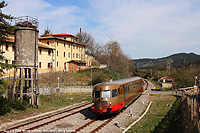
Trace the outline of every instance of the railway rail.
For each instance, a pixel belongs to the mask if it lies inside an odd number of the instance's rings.
[[[34,124],[40,122],[44,120],[46,120],[53,117],[58,116],[57,118],[53,118],[52,120],[48,120],[47,122],[43,122],[40,124],[35,125],[37,126],[33,126],[30,128],[22,129],[21,131],[33,130],[43,126],[46,125],[50,124],[48,123],[52,123],[54,122],[62,119],[67,117],[78,113],[89,108],[91,108],[91,106],[87,107],[88,105],[92,105],[92,103],[90,102],[85,104],[84,104],[70,109],[59,112],[51,115],[40,118],[29,122],[23,123],[19,125],[12,127],[8,128],[5,130],[0,131],[1,133],[10,131],[12,132],[14,130],[18,130],[16,129],[22,128],[26,126],[32,126],[29,124]],[[59,116],[59,115],[70,112],[70,111],[74,111],[73,113],[66,114],[62,116]],[[78,108],[83,108],[83,109],[76,111],[73,110],[80,109]]]
[[[114,119],[116,116],[120,114],[123,110],[121,112],[114,116],[113,116],[110,118],[101,122],[100,123],[102,124],[98,124],[98,126],[94,129],[90,131],[89,130],[90,133],[94,133],[98,131],[104,126]],[[85,128],[89,126],[93,124],[91,123],[94,123],[98,121],[99,122],[100,115],[99,117],[98,115],[98,117],[83,125],[74,131],[77,132],[84,132],[84,128]],[[144,80],[146,83],[145,90],[147,90],[148,86],[148,81],[144,79]],[[131,102],[131,104],[135,101],[141,96],[139,95],[138,97]],[[130,104],[129,105],[124,108],[124,109],[128,108]],[[88,132],[88,130],[86,131]]]
[[[32,121],[28,122],[15,126],[5,129],[7,130],[0,131],[1,132],[8,132],[14,130],[18,130],[19,128],[19,132],[24,132],[34,130],[44,126],[54,122],[65,118],[71,116],[80,112],[88,109],[88,111],[90,107],[91,108],[92,103],[87,103],[70,109],[59,112],[54,114],[37,119]],[[71,131],[74,132],[82,132],[86,131],[89,132],[94,133],[98,131],[107,124],[111,121],[123,111],[128,107],[129,107],[130,103],[127,107],[122,110],[119,114],[113,115],[113,116],[102,120],[102,117],[101,119],[99,114],[96,118],[92,119],[88,122],[84,124],[79,127],[76,127],[76,129]],[[144,87],[146,91],[148,87],[148,81],[144,79]],[[131,102],[131,104],[135,101],[141,96],[139,95],[138,97]],[[49,119],[50,118],[52,119]],[[38,124],[35,124],[36,123]],[[36,125],[33,125],[34,124]]]

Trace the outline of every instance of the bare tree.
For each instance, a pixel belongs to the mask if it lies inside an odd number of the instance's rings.
[[[103,58],[102,58],[107,65],[113,70],[116,72],[121,73],[125,75],[127,76],[125,77],[129,77],[132,76],[132,72],[131,71],[133,68],[133,63],[129,58],[129,57],[122,52],[120,44],[119,45],[118,41],[115,41],[111,39],[111,40],[107,41],[109,42],[105,44],[103,52]]]
[[[104,45],[97,43],[93,37],[89,34],[87,32],[83,32],[81,33],[77,33],[76,36],[79,40],[79,42],[86,45],[86,53],[92,56],[101,63],[104,64],[105,64],[109,67],[114,71],[126,75],[126,77],[128,77],[132,76],[133,64],[133,63],[128,56],[123,53],[120,45],[118,41],[111,39]]]
[[[100,44],[96,42],[94,38],[93,39],[92,35],[86,32],[81,32],[83,33],[77,33],[76,36],[78,38],[79,42],[86,45],[86,53],[94,57],[94,58],[98,58],[97,57],[99,54],[102,48]]]

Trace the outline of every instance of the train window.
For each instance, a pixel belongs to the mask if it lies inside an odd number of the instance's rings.
[[[111,93],[110,89],[109,91],[102,91],[102,98],[110,98],[111,96],[110,91]]]
[[[100,96],[100,91],[95,91],[95,98],[99,98]]]
[[[118,88],[118,92],[119,96],[121,93],[120,92],[120,88]]]
[[[127,85],[125,88],[125,89],[127,93]]]
[[[117,89],[113,89],[115,90],[112,90],[112,97],[117,97],[118,96],[117,91]]]
[[[128,92],[130,89],[129,84],[128,86]]]
[[[122,93],[122,87],[121,89],[121,95]]]

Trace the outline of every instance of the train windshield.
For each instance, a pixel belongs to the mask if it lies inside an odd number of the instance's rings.
[[[108,91],[102,91],[102,98],[110,98],[111,96],[111,91],[110,90]]]
[[[100,96],[100,91],[95,91],[95,98],[99,98]]]

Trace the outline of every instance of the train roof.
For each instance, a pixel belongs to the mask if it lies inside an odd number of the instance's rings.
[[[95,86],[100,85],[113,84],[122,84],[127,83],[133,81],[135,81],[143,78],[139,77],[131,77],[133,78],[129,78],[117,80],[113,81],[100,83],[95,85]]]

